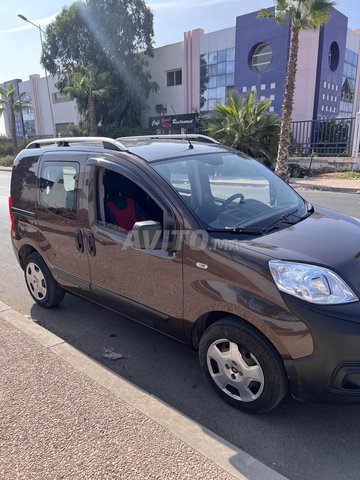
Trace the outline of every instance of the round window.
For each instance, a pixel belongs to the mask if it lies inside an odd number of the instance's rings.
[[[268,68],[271,63],[272,59],[272,49],[270,45],[266,43],[261,43],[256,45],[251,49],[249,57],[249,64],[252,69],[257,72],[263,72]]]
[[[332,71],[336,71],[337,67],[338,67],[340,54],[338,43],[334,41],[331,45],[329,51],[328,58],[329,66],[331,70]]]

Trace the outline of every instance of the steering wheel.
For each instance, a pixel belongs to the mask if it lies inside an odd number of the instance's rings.
[[[220,207],[219,212],[219,214],[223,212],[232,202],[238,198],[240,199],[239,204],[245,202],[245,198],[243,194],[239,193],[236,193],[224,201]]]

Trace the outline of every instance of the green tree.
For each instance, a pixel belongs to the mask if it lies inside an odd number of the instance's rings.
[[[282,115],[277,159],[275,172],[287,181],[289,175],[288,166],[289,149],[291,142],[291,137],[290,133],[295,87],[299,45],[299,36],[301,31],[308,30],[317,30],[327,22],[331,12],[331,8],[335,6],[335,2],[331,0],[276,0],[275,12],[266,9],[260,10],[259,17],[266,17],[275,18],[277,22],[282,23],[288,21],[290,22],[291,36],[289,53],[285,85],[284,98],[282,108]]]
[[[276,146],[276,141],[278,136],[279,120],[275,114],[269,113],[268,109],[271,104],[271,100],[267,99],[258,101],[256,98],[256,92],[252,91],[245,99],[236,92],[229,96],[225,104],[216,104],[214,115],[209,119],[208,128],[209,133],[222,143],[242,151],[254,157],[263,158],[269,160],[275,156]]]
[[[25,92],[18,94],[15,87],[13,83],[9,83],[6,87],[0,86],[0,115],[6,111],[10,111],[10,125],[12,142],[12,146],[13,154],[16,155],[17,153],[17,145],[16,122],[16,113],[21,113],[23,109],[27,107],[31,109],[31,103],[27,97],[27,93]]]
[[[151,56],[153,51],[153,15],[143,0],[83,0],[64,8],[47,29],[42,58],[42,63],[48,71],[59,76],[58,87],[62,92],[71,84],[73,71],[78,71],[79,64],[107,75],[107,94],[102,102],[98,102],[96,112],[97,122],[101,124],[101,133],[106,134],[123,125],[140,125],[141,111],[151,91],[156,90],[157,85],[153,82],[147,68],[147,56]],[[103,89],[101,78],[94,77],[93,90]],[[80,102],[84,100],[80,95]]]
[[[82,66],[78,71],[74,72],[70,79],[69,85],[63,88],[65,93],[69,94],[71,98],[76,99],[80,113],[86,114],[89,122],[89,132],[91,136],[96,136],[98,127],[97,120],[96,109],[98,100],[105,97],[106,93],[106,87],[100,88],[99,87],[100,82],[104,85],[107,79],[107,73],[97,73],[93,66],[88,67]]]

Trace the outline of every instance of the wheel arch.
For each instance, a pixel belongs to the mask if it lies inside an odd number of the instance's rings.
[[[25,269],[25,261],[26,257],[32,253],[36,252],[36,253],[40,254],[34,247],[28,244],[22,245],[18,253],[19,261],[20,265],[23,270]]]
[[[191,333],[191,339],[192,345],[195,350],[198,350],[201,337],[208,327],[209,327],[216,322],[226,317],[244,323],[254,330],[254,333],[256,333],[265,339],[272,346],[283,361],[289,356],[289,352],[283,344],[280,339],[279,339],[273,335],[268,335],[266,330],[265,332],[261,330],[255,325],[244,318],[234,313],[223,310],[211,311],[199,317],[194,324]]]

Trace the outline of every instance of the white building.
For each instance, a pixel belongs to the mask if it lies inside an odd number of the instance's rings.
[[[29,135],[34,134],[37,136],[53,136],[54,132],[57,135],[66,133],[68,124],[78,125],[80,117],[75,101],[71,100],[69,96],[60,94],[55,86],[56,80],[52,75],[48,77],[49,84],[50,98],[46,82],[46,78],[38,75],[31,75],[28,80],[19,84],[19,93],[27,92],[32,102],[32,111],[28,111],[24,112],[24,120],[25,134]],[[29,129],[25,128],[28,123]]]
[[[47,81],[46,77],[41,77],[38,74],[30,75],[29,80],[12,82],[18,90],[18,94],[27,93],[33,108],[24,108],[22,116],[19,120],[22,125],[17,125],[17,133],[19,137],[26,136],[52,137],[67,133],[68,124],[78,125],[81,118],[76,106],[76,102],[71,100],[69,96],[60,94],[55,85],[57,80],[51,76],[48,77],[49,87],[49,93],[47,87]],[[0,135],[5,135],[10,136],[10,127],[5,115],[0,116]],[[9,80],[6,84],[11,83]]]

